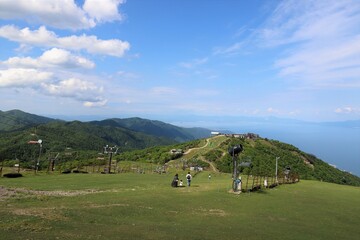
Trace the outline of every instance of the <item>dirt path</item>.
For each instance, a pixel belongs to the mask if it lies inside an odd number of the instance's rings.
[[[207,160],[202,156],[201,155],[200,160],[209,164],[213,172],[219,172],[219,171],[212,162],[211,162]]]
[[[211,138],[207,138],[206,140],[206,144],[204,146],[200,147],[192,148],[187,150],[184,154],[185,155],[189,154],[190,153],[195,150],[198,150],[206,148],[210,143],[210,139],[213,139],[218,137],[220,136],[218,136]],[[212,171],[216,172],[220,172],[219,171],[215,166],[214,163],[211,162],[207,160],[202,156],[201,155],[200,160],[209,164],[212,170]]]
[[[202,149],[208,146],[209,142],[209,138],[207,139],[206,140],[206,144],[204,146],[195,148],[188,149],[184,154],[184,155],[188,154],[194,150]]]

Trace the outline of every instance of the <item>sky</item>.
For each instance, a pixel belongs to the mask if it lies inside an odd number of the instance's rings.
[[[44,116],[90,116],[100,119],[107,117],[144,117],[160,120],[168,115],[175,118],[236,116],[263,117],[271,116],[309,121],[339,121],[360,120],[360,0],[318,0],[314,1],[204,0],[84,0],[0,0],[0,111],[16,109]]]

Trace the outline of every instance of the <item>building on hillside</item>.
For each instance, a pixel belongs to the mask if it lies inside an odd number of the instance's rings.
[[[255,140],[259,138],[260,136],[257,134],[251,133],[247,133],[245,134],[225,134],[226,137],[240,138],[243,139],[250,139]]]
[[[215,136],[219,135],[223,135],[221,133],[216,131],[212,131],[211,134],[211,135]]]
[[[171,149],[170,152],[172,154],[182,154],[185,152],[181,149]]]

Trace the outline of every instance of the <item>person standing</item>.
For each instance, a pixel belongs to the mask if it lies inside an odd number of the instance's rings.
[[[264,180],[264,187],[267,188],[268,186],[267,176]]]
[[[191,183],[192,177],[190,173],[189,171],[188,174],[186,176],[187,181],[187,185],[189,188]]]

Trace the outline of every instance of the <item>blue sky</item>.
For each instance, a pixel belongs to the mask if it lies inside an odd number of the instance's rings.
[[[164,0],[87,0],[83,1],[39,0],[0,0],[0,110],[18,109],[35,114],[68,116],[123,117],[137,116],[161,120],[168,116],[176,118],[220,116],[280,117],[311,121],[339,121],[360,119],[360,1],[335,0],[295,1],[176,0],[172,1]]]

